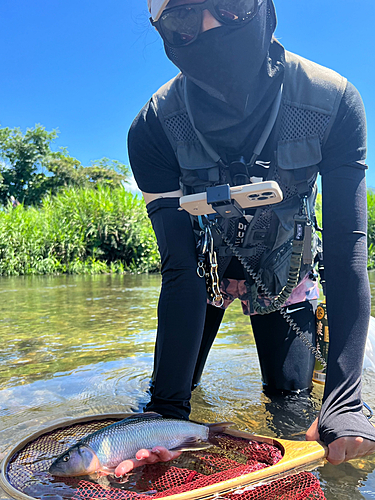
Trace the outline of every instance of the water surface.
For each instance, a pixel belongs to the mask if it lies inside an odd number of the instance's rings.
[[[139,411],[148,400],[147,390],[152,369],[153,348],[156,332],[156,310],[161,278],[157,275],[121,276],[102,275],[98,276],[77,276],[0,278],[0,459],[21,440],[56,419],[101,413]],[[248,318],[242,315],[238,300],[227,310],[219,333],[209,357],[200,387],[192,394],[193,419],[205,421],[233,421],[242,429],[261,434],[288,438],[307,429],[319,409],[322,392],[320,387],[315,387],[310,397],[290,397],[272,401],[263,394],[255,345]],[[333,467],[328,464],[316,471],[327,499],[375,499],[375,457]],[[364,375],[364,399],[375,408],[375,373],[368,370]],[[375,275],[370,275],[373,293],[375,293]],[[0,492],[0,498],[7,498],[6,493]]]

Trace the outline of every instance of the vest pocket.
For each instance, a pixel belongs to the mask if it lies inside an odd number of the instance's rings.
[[[316,134],[308,137],[278,142],[277,153],[277,163],[279,174],[286,185],[294,185],[301,182],[305,182],[318,173],[318,165],[322,160],[321,146],[319,138]]]
[[[321,162],[322,158],[321,147],[318,135],[314,135],[307,137],[285,141],[279,141],[277,151],[277,163],[280,168],[290,170],[305,168],[315,165]]]
[[[197,142],[178,144],[176,153],[180,168],[182,185],[192,188],[193,192],[203,191],[206,187],[219,182],[220,178],[219,168],[212,158],[207,154],[200,143]]]
[[[288,240],[284,245],[275,250],[262,261],[260,265],[260,276],[262,281],[273,296],[278,295],[286,284],[288,279],[290,266],[290,262],[292,251],[292,240]]]

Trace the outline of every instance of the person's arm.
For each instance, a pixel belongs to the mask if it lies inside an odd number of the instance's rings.
[[[128,141],[129,156],[133,173],[139,187],[142,191],[157,239],[161,260],[162,285],[158,308],[158,330],[155,350],[152,397],[147,409],[171,417],[188,419],[190,410],[191,384],[203,331],[206,306],[205,280],[197,276],[197,259],[194,234],[189,214],[179,208],[179,199],[182,194],[179,183],[180,169],[173,150],[160,124],[152,100],[141,111],[134,121],[129,132]],[[116,470],[117,475],[124,474],[133,468],[144,464],[170,460],[180,454],[159,447],[155,450],[139,450],[136,458],[119,464]]]
[[[307,439],[322,439],[329,447],[328,461],[335,464],[375,452],[375,429],[369,422],[362,412],[361,383],[363,358],[370,314],[370,292],[367,271],[367,218],[366,203],[367,199],[364,158],[365,153],[366,130],[363,106],[358,92],[349,85],[336,122],[325,150],[325,163],[322,167],[323,228],[323,253],[324,257],[330,342],[328,364],[323,402],[318,421],[314,422],[307,434]]]
[[[154,194],[157,196],[163,193],[166,195],[180,190],[180,168],[174,151],[164,131],[157,115],[157,111],[151,99],[142,109],[133,122],[129,131],[128,138],[128,151],[131,168],[135,179],[139,188],[145,195],[146,204],[153,200],[147,197]]]
[[[366,188],[364,171],[350,166],[343,166],[324,175],[322,179],[323,209],[323,248],[324,256],[330,341],[328,364],[323,402],[318,423],[319,436],[329,447],[329,462],[336,464],[375,452],[375,429],[362,413],[361,382],[363,359],[370,313],[370,294],[367,271],[367,243]],[[309,437],[318,437],[316,432]]]

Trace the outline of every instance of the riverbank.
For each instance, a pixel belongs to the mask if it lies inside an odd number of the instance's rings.
[[[48,196],[44,198],[40,207],[25,207],[20,205],[13,209],[10,205],[0,212],[0,275],[6,276],[54,274],[89,274],[135,272],[151,272],[159,270],[159,258],[156,242],[143,200],[121,188],[98,187],[97,189],[87,188],[68,188],[53,196]]]
[[[0,211],[0,275],[4,276],[58,274],[72,274],[133,273],[156,272],[160,270],[160,261],[156,241],[143,199],[128,192],[122,187],[112,188],[99,186],[98,188],[68,188],[53,196],[46,196],[39,207],[25,207],[21,205],[14,208],[10,205]],[[368,268],[372,270],[375,266],[375,192],[369,189],[367,197],[368,201],[368,247],[369,251]],[[318,223],[322,225],[321,208],[321,197],[319,193],[316,208]]]

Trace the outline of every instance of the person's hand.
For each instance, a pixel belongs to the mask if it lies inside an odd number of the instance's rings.
[[[327,459],[331,464],[336,465],[345,462],[349,460],[366,456],[375,453],[375,442],[361,437],[341,437],[332,442],[328,447],[329,451]],[[306,441],[319,440],[320,438],[318,428],[318,417],[309,428],[306,434]]]
[[[180,456],[182,452],[180,451],[171,451],[163,447],[156,447],[151,450],[143,449],[139,450],[136,454],[136,458],[123,461],[116,467],[115,471],[115,475],[119,477],[129,472],[135,468],[141,466],[148,464],[152,464],[158,462],[166,462],[174,459]]]

